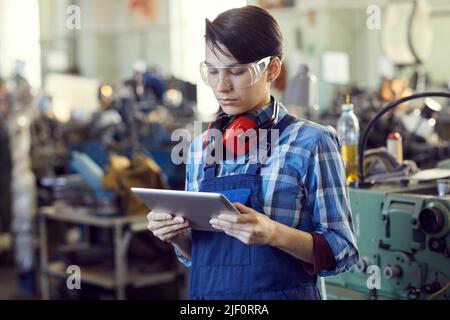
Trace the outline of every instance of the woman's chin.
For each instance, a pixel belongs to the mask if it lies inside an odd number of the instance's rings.
[[[224,112],[229,115],[238,115],[244,112],[245,112],[244,108],[237,106],[223,106],[223,105],[221,106],[223,111]]]

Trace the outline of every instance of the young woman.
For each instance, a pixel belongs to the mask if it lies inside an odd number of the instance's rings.
[[[149,228],[155,236],[172,244],[179,258],[191,270],[190,295],[191,299],[321,299],[316,284],[318,274],[322,276],[331,275],[348,270],[358,259],[358,254],[353,229],[343,162],[340,155],[340,144],[335,134],[320,125],[293,117],[270,94],[270,86],[280,73],[282,54],[282,36],[278,24],[268,12],[256,6],[247,6],[222,12],[213,22],[206,20],[205,49],[205,60],[200,67],[204,83],[211,87],[223,112],[211,126],[225,132],[231,128],[244,128],[250,124],[258,129],[267,128],[278,132],[278,141],[263,161],[252,161],[249,152],[235,155],[234,159],[245,157],[243,161],[217,161],[209,165],[206,160],[209,145],[222,147],[222,140],[210,141],[207,131],[195,138],[191,145],[186,173],[186,191],[218,192],[226,195],[242,215],[220,215],[210,221],[216,232],[190,230],[188,220],[159,212],[148,213]]]

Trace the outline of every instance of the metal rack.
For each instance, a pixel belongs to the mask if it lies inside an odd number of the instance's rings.
[[[133,234],[147,230],[147,220],[145,216],[98,217],[91,214],[87,208],[80,209],[67,207],[48,206],[40,209],[38,215],[39,222],[40,260],[40,271],[41,293],[43,299],[46,300],[50,299],[50,276],[67,279],[69,275],[66,271],[66,264],[62,261],[49,261],[48,236],[47,222],[51,220],[87,226],[92,226],[110,229],[113,231],[114,244],[114,270],[106,270],[101,267],[83,267],[81,271],[81,282],[98,286],[103,288],[115,290],[116,298],[120,300],[126,299],[126,286],[132,286],[138,288],[166,283],[173,282],[180,273],[176,270],[160,272],[153,272],[146,274],[139,273],[128,270],[126,255],[129,243]]]

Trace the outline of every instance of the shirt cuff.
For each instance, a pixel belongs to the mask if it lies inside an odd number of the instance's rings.
[[[179,261],[186,267],[191,267],[191,261],[183,256],[175,247],[174,249],[175,253]]]
[[[311,275],[315,275],[324,270],[334,270],[336,267],[336,260],[330,247],[326,239],[320,234],[314,232],[310,232],[313,238],[313,264],[302,262],[303,267],[306,272]]]

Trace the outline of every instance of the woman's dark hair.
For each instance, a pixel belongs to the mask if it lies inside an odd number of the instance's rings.
[[[281,59],[283,54],[282,41],[282,35],[277,21],[265,10],[256,6],[244,6],[246,7],[230,9],[217,16],[212,22],[206,19],[206,28],[205,39],[207,44],[211,46],[213,53],[216,49],[228,56],[220,47],[222,43],[240,63],[248,63],[253,62],[268,56],[276,56]]]

